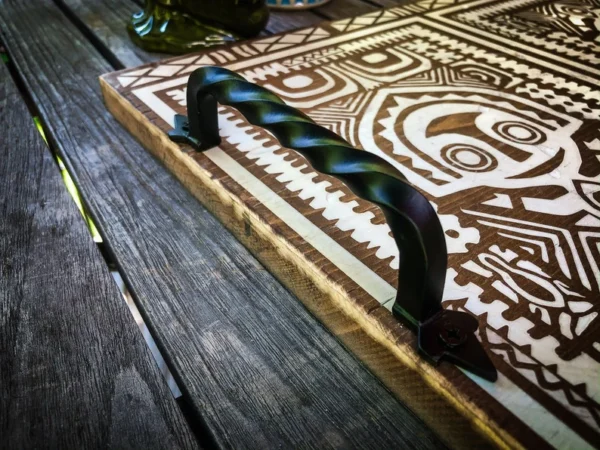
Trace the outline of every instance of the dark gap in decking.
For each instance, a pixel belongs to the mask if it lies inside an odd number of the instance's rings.
[[[204,423],[201,417],[188,400],[186,399],[190,397],[184,394],[176,399],[176,401],[189,424],[191,429],[198,441],[202,446],[202,450],[216,450],[220,448],[214,439],[212,433]]]
[[[102,41],[62,0],[53,0],[58,8],[67,18],[84,36],[109,64],[116,70],[123,70],[125,67],[120,61]]]
[[[181,380],[172,369],[163,355],[167,354],[165,350],[154,338],[155,332],[152,327],[148,326],[148,319],[143,312],[136,307],[138,302],[130,285],[115,257],[109,245],[103,241],[99,249],[118,287],[124,295],[124,300],[127,304],[135,321],[139,317],[143,326],[138,323],[139,328],[150,351],[174,396],[178,405],[202,448],[210,450],[218,448],[213,436],[201,417],[201,412],[194,409],[187,400],[189,393],[183,392],[179,387],[184,385]],[[8,61],[5,63],[0,60],[0,64],[6,64],[13,80],[32,117],[32,125],[36,125],[34,118],[39,118],[37,124],[43,130],[47,129],[40,116],[39,111],[27,89],[24,80],[20,75],[2,41],[2,37],[0,34],[0,48]],[[58,147],[54,141],[52,134],[43,132],[43,137],[47,144],[47,148],[60,171]],[[85,221],[88,216],[95,221],[94,215],[90,213],[84,196],[80,196]],[[64,161],[65,170],[71,175],[72,171],[68,165],[68,161]],[[163,367],[167,369],[168,375],[164,372]],[[76,187],[75,178],[71,177],[73,181]],[[119,277],[123,284],[119,285]]]
[[[0,33],[0,52],[4,57],[0,60],[0,64],[5,64],[20,95],[26,105],[29,112],[32,118],[37,116],[37,109],[31,97],[28,93],[27,89],[22,78],[20,77],[11,57],[2,41],[2,36]],[[55,156],[53,159],[57,165],[59,164]]]
[[[181,410],[189,424],[191,429],[198,440],[203,449],[210,450],[219,448],[209,428],[205,423],[202,417],[202,412],[196,409],[193,404],[187,400],[192,397],[187,390],[184,382],[175,370],[170,367],[167,359],[163,357],[167,352],[160,341],[154,340],[155,331],[152,327],[152,322],[147,319],[144,309],[137,309],[137,301],[126,275],[121,269],[117,260],[116,260],[117,270],[127,291],[131,297],[135,309],[132,309],[132,315],[139,314],[145,325],[148,333],[152,338],[152,343],[149,347],[154,357],[154,350],[160,355],[166,367],[173,382],[177,388],[178,395],[173,391],[171,381],[166,376],[165,378],[171,389]],[[146,341],[146,336],[142,330],[142,332]]]

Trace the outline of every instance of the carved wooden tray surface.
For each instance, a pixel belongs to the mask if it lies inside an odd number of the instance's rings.
[[[557,448],[585,448],[600,444],[600,37],[599,1],[426,1],[195,55],[190,55],[103,76],[102,86],[109,109],[247,244],[253,233],[272,244],[278,256],[257,255],[301,297],[308,295],[289,278],[306,277],[398,358],[422,374],[433,387],[456,396],[458,409],[476,422],[485,422],[484,431],[500,444],[532,444],[536,435]],[[422,363],[414,352],[414,339],[387,311],[394,301],[398,253],[381,211],[356,197],[336,179],[316,173],[299,154],[280,147],[270,134],[250,125],[232,108],[220,108],[221,146],[201,154],[170,142],[164,133],[172,128],[175,113],[186,114],[185,85],[190,72],[204,65],[222,65],[264,86],[356,146],[391,160],[436,206],[446,233],[449,260],[443,307],[470,312],[481,320],[479,336],[499,369],[499,381],[491,384],[443,363],[438,369]],[[296,266],[298,272],[286,277],[276,258]]]

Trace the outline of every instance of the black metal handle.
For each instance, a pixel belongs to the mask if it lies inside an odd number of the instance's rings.
[[[320,172],[340,179],[358,196],[377,205],[382,209],[400,252],[398,287],[393,313],[414,330],[418,331],[420,352],[435,362],[445,358],[487,379],[493,380],[497,378],[496,370],[474,334],[478,325],[477,320],[467,313],[442,309],[441,304],[447,267],[447,253],[444,232],[436,212],[426,198],[406,180],[400,171],[383,159],[369,152],[357,150],[336,134],[317,124],[307,115],[287,105],[277,96],[263,87],[249,82],[234,72],[218,67],[204,67],[192,72],[187,87],[188,117],[177,115],[175,119],[175,129],[168,134],[174,141],[190,144],[201,152],[220,144],[217,103],[234,107],[241,112],[250,123],[264,128],[272,133],[284,147],[295,150],[301,154]]]

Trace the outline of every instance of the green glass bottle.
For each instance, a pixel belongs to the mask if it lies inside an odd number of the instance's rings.
[[[162,52],[178,54],[198,50],[236,40],[255,36],[266,26],[269,16],[269,10],[264,0],[146,0],[144,10],[133,15],[128,27],[129,34],[134,43],[148,51]]]

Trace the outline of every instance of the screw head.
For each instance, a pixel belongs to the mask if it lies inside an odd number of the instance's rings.
[[[469,335],[463,332],[449,321],[445,321],[442,325],[439,335],[442,341],[446,346],[450,348],[454,348],[464,343]]]

